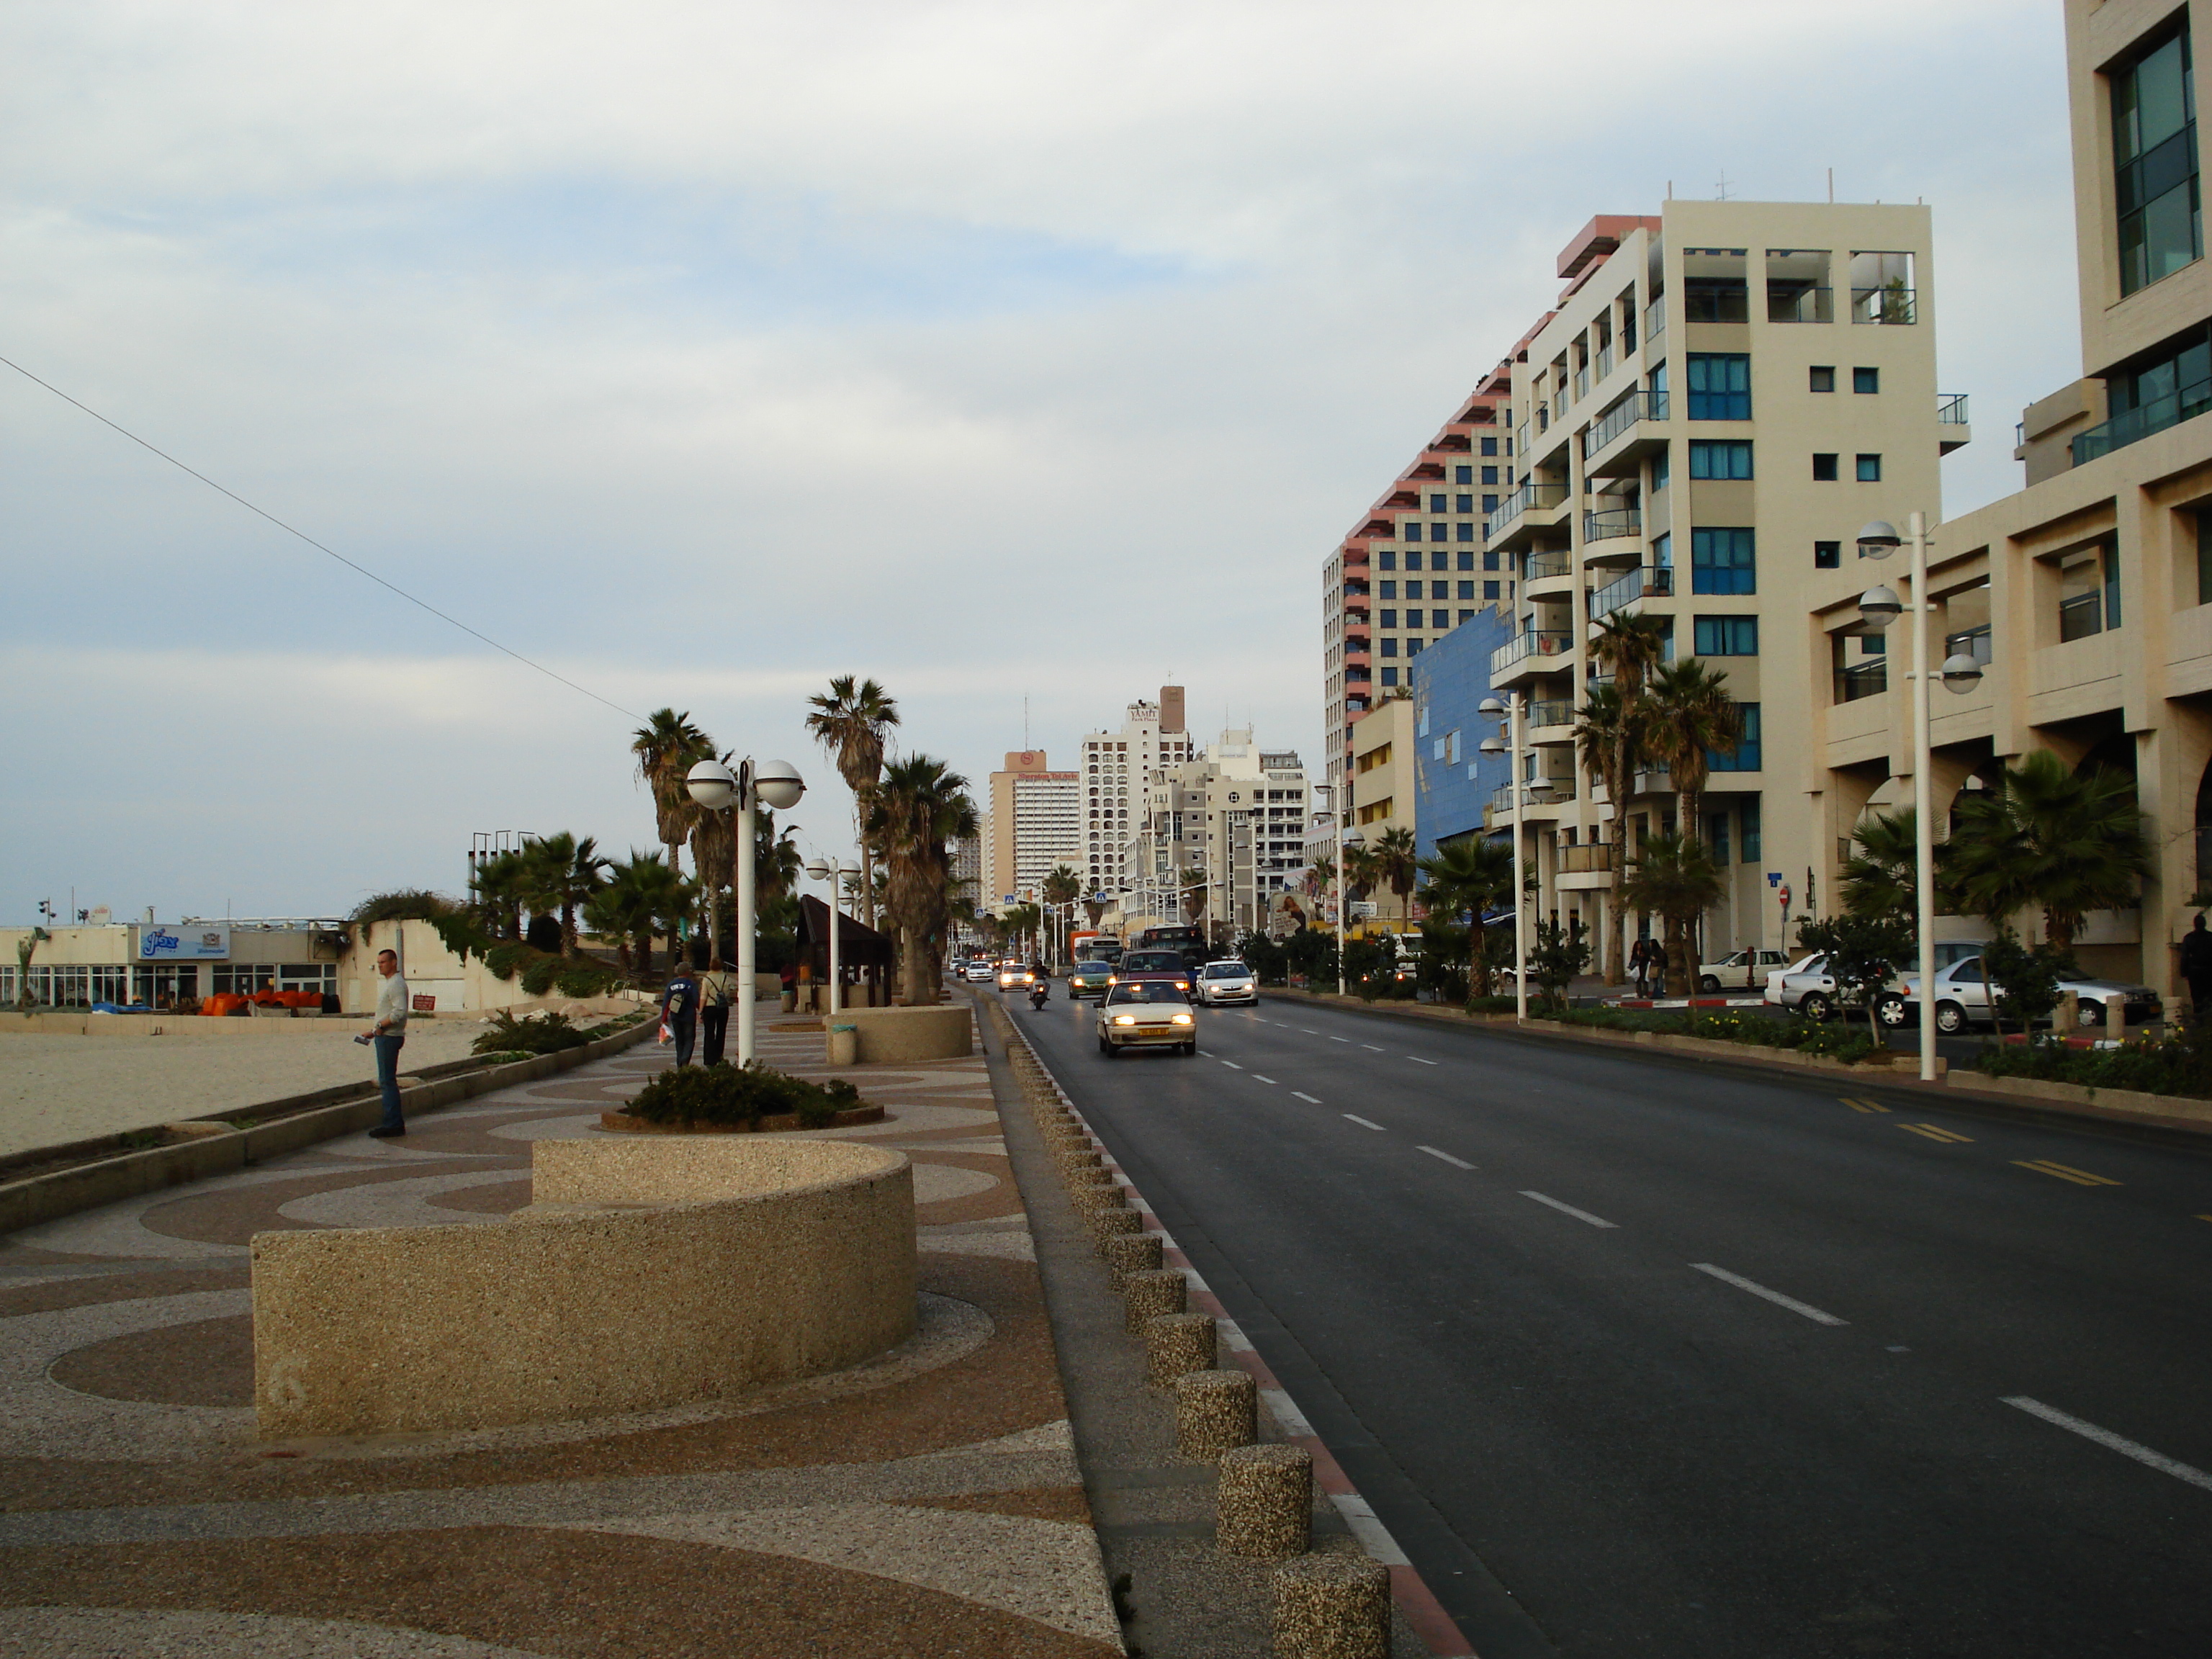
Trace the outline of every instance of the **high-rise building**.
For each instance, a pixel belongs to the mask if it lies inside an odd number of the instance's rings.
[[[1310,806],[1306,776],[1296,752],[1261,749],[1249,729],[1230,729],[1203,754],[1159,768],[1147,781],[1138,812],[1121,908],[1124,927],[1182,922],[1195,906],[1218,946],[1227,948],[1247,932],[1267,932],[1278,926],[1277,900],[1295,884],[1304,867],[1304,831]]]
[[[1063,864],[1080,871],[1083,854],[1080,775],[1074,772],[1051,772],[1043,750],[1007,752],[1003,768],[991,775],[987,831],[988,844],[988,886],[978,902],[994,914],[1027,893],[1035,896],[1050,871]]]
[[[1194,750],[1185,726],[1183,687],[1162,687],[1158,701],[1139,700],[1127,706],[1123,726],[1118,732],[1094,731],[1082,740],[1082,857],[1071,860],[1084,875],[1091,890],[1116,895],[1121,892],[1147,779],[1162,768],[1189,759]]]

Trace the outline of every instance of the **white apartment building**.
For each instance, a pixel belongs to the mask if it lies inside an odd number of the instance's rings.
[[[1855,532],[1867,520],[1939,511],[1939,456],[1968,441],[1965,398],[1938,394],[1930,215],[1923,206],[1668,201],[1656,216],[1594,218],[1559,256],[1560,301],[1513,353],[1508,415],[1516,477],[1487,524],[1488,544],[1518,578],[1515,637],[1491,657],[1492,684],[1527,698],[1531,754],[1522,767],[1552,781],[1551,800],[1529,811],[1528,854],[1550,916],[1578,915],[1603,942],[1611,875],[1606,824],[1625,811],[1632,834],[1674,830],[1677,799],[1664,773],[1638,773],[1626,802],[1613,803],[1577,763],[1574,714],[1601,671],[1589,647],[1597,624],[1613,611],[1649,611],[1670,629],[1670,653],[1723,672],[1745,720],[1743,744],[1714,761],[1698,830],[1727,871],[1727,897],[1707,921],[1707,949],[1784,942],[1778,886],[1795,884],[1797,914],[1832,889],[1835,845],[1868,797],[1856,784],[1841,790],[1823,742],[1828,702],[1881,674],[1882,639],[1860,632],[1855,602],[1878,575],[1856,557]]]
[[[1226,949],[1242,934],[1278,927],[1277,899],[1296,885],[1304,868],[1304,833],[1311,801],[1306,775],[1296,751],[1263,750],[1250,730],[1231,728],[1203,755],[1163,768],[1146,786],[1126,879],[1129,884],[1122,906],[1125,927],[1133,928],[1186,920],[1181,893],[1186,872],[1205,885],[1204,921],[1217,945]]]
[[[1146,781],[1163,768],[1188,760],[1194,751],[1185,726],[1184,687],[1163,686],[1158,701],[1139,700],[1127,706],[1122,727],[1118,732],[1093,731],[1082,742],[1082,857],[1070,861],[1085,875],[1090,891],[1120,895],[1133,854],[1133,837],[1143,814]]]

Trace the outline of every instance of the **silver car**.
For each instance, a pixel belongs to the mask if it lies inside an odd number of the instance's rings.
[[[1247,965],[1239,961],[1225,960],[1206,963],[1199,970],[1194,985],[1195,1000],[1210,1006],[1231,1003],[1256,1003],[1256,977]]]
[[[1763,1000],[1767,1005],[1796,1009],[1810,1020],[1821,1023],[1833,1017],[1839,1008],[1857,1008],[1856,994],[1844,992],[1827,969],[1827,957],[1823,954],[1809,957],[1792,969],[1771,977]],[[1898,1024],[1893,1011],[1901,1000],[1897,981],[1893,978],[1876,995],[1876,1016],[1886,1024]]]
[[[1976,1026],[1993,1026],[1988,985],[1984,981],[1982,957],[1969,956],[1938,970],[1934,976],[1936,1030],[1946,1035],[1958,1034]],[[2157,1022],[2164,1017],[2159,994],[2148,987],[2119,981],[2083,978],[2060,981],[2060,994],[2072,993],[2079,999],[2078,1022],[2081,1028],[2102,1030],[2107,1023],[2107,998],[2124,997],[2124,1024],[2130,1026]],[[1883,1024],[1899,1026],[1916,1024],[1918,975],[1914,973],[1899,981],[1900,994],[1893,1006],[1887,1001],[1877,1006],[1877,1015]]]

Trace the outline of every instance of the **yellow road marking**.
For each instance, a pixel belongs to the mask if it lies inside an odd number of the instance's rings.
[[[1865,1101],[1847,1097],[1838,1097],[1842,1103],[1863,1114],[1887,1114],[1890,1109],[1871,1101]]]
[[[1971,1143],[1973,1139],[1932,1123],[1904,1123],[1895,1127],[1924,1136],[1931,1139],[1947,1143]]]
[[[2196,1218],[2208,1222],[2212,1222],[2212,1213],[2197,1215]]]
[[[2027,1161],[2014,1160],[2017,1166],[2086,1186],[2118,1186],[2123,1184],[2114,1180],[2083,1171],[2048,1160]]]

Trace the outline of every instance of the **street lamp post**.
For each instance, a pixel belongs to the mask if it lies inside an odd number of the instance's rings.
[[[1516,963],[1515,977],[1516,1021],[1524,1023],[1528,1017],[1527,979],[1528,953],[1523,834],[1526,805],[1540,795],[1550,795],[1553,787],[1546,779],[1525,780],[1522,777],[1525,696],[1515,691],[1504,703],[1494,697],[1486,699],[1478,707],[1478,713],[1492,718],[1505,717],[1503,723],[1510,738],[1488,738],[1480,745],[1480,752],[1494,755],[1505,751],[1510,744],[1509,787],[1511,792],[1513,833],[1513,894]]]
[[[1364,846],[1364,836],[1349,824],[1352,793],[1350,768],[1347,763],[1340,791],[1342,798],[1336,805],[1336,878],[1338,896],[1336,938],[1339,949],[1339,996],[1348,996],[1348,977],[1346,962],[1351,904],[1346,861],[1348,850]]]
[[[1860,599],[1860,611],[1866,625],[1878,633],[1902,613],[1912,616],[1912,721],[1916,850],[1916,929],[1918,960],[1919,1076],[1923,1082],[1935,1079],[1936,1042],[1934,972],[1933,792],[1929,780],[1932,746],[1928,670],[1929,600],[1927,592],[1928,533],[1923,514],[1915,511],[1907,518],[1911,554],[1910,605],[1885,586],[1869,589]],[[1939,675],[1948,690],[1963,696],[1982,678],[1982,666],[1971,654],[1955,653],[1944,659]],[[1856,538],[1862,556],[1885,559],[1904,541],[1893,525],[1877,520],[1863,526]]]
[[[747,757],[734,774],[720,762],[710,759],[699,762],[687,773],[686,787],[695,801],[708,811],[734,810],[738,1001],[738,1063],[741,1068],[754,1059],[756,932],[755,815],[757,805],[786,811],[801,799],[805,787],[796,769],[782,760],[756,763]]]
[[[812,879],[827,881],[830,886],[830,935],[828,945],[829,999],[828,1018],[834,1018],[841,1011],[840,935],[842,931],[842,919],[838,903],[840,883],[847,874],[856,872],[858,866],[846,866],[838,859],[817,857],[805,866],[806,872]]]

